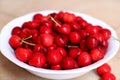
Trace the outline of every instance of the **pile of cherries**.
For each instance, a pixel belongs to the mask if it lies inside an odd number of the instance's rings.
[[[103,58],[106,53],[106,51],[108,47],[108,41],[111,36],[111,31],[98,25],[93,25],[89,23],[80,16],[77,16],[73,14],[74,13],[59,11],[61,12],[55,13],[51,13],[47,15],[39,14],[41,13],[34,14],[33,19],[29,21],[24,22],[21,26],[16,26],[12,29],[11,36],[9,40],[9,42],[10,46],[14,49],[14,53],[16,57],[17,58],[21,61],[31,66],[48,69],[57,70],[65,70],[78,68],[82,67],[87,66]]]

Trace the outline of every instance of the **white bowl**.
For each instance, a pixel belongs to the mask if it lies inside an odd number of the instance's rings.
[[[99,25],[105,28],[107,28],[112,32],[112,36],[109,40],[109,46],[106,54],[103,59],[100,60],[88,66],[76,69],[68,70],[59,70],[61,71],[53,70],[43,69],[30,66],[27,64],[20,61],[15,57],[13,49],[11,48],[8,42],[9,39],[11,35],[11,30],[16,26],[20,26],[26,21],[32,20],[33,15],[37,13],[42,13],[40,14],[46,15],[50,13],[56,12],[60,12],[58,11],[54,11],[46,10],[48,11],[43,11],[31,13],[24,16],[19,17],[13,20],[6,25],[5,25],[1,31],[0,38],[0,48],[2,53],[6,58],[14,63],[19,66],[27,70],[33,74],[34,74],[41,77],[51,79],[68,79],[76,77],[81,76],[86,73],[100,66],[105,63],[109,60],[114,57],[117,52],[119,48],[119,42],[115,39],[117,39],[117,36],[115,32],[110,26],[103,22],[99,20],[85,14],[78,13],[69,11],[67,11],[76,14],[74,15],[80,16],[82,17],[90,23],[94,25]]]

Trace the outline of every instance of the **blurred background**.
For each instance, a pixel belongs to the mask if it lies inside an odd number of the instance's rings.
[[[45,10],[65,10],[72,11],[76,12],[83,13],[90,15],[103,21],[110,25],[116,32],[119,38],[120,38],[120,4],[120,0],[0,0],[0,30],[10,21],[13,19],[18,17],[29,13],[34,12]],[[11,62],[7,60],[4,56],[0,54],[0,80],[47,80],[49,79],[44,79],[33,75],[25,70],[17,66]],[[120,70],[119,72],[120,66],[120,49],[116,56],[109,61],[108,62],[111,66],[112,67],[112,71],[116,76],[117,80],[120,80]],[[81,77],[74,78],[69,80],[98,80],[100,79],[98,75],[97,75],[95,70],[92,71],[86,74]]]

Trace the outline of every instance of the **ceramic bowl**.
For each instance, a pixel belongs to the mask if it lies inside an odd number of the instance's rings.
[[[32,20],[33,15],[37,13],[42,13],[40,14],[46,15],[50,13],[56,12],[60,12],[59,11],[47,10],[48,11],[43,11],[35,12],[19,17],[11,21],[6,25],[5,25],[1,31],[0,36],[0,49],[2,54],[9,60],[15,64],[21,67],[22,68],[26,69],[28,71],[33,74],[44,78],[53,79],[67,79],[74,78],[80,76],[81,76],[86,73],[100,66],[105,63],[109,60],[115,56],[119,48],[119,42],[116,40],[117,38],[116,32],[112,29],[112,27],[107,24],[106,23],[102,21],[85,14],[81,13],[79,13],[68,11],[69,12],[73,13],[77,16],[80,16],[88,22],[94,25],[99,25],[105,28],[107,28],[111,31],[112,35],[112,37],[108,40],[109,44],[106,54],[103,59],[100,60],[88,66],[76,69],[66,70],[50,70],[46,69],[38,68],[31,66],[30,66],[27,64],[20,61],[15,57],[13,49],[11,48],[8,42],[9,39],[11,35],[11,31],[17,24],[17,26],[21,26],[25,21],[29,21]]]

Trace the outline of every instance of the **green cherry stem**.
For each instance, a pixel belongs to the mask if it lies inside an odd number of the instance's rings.
[[[21,42],[22,42],[29,45],[34,46],[35,46],[35,44],[27,42],[28,41],[21,40]]]
[[[50,15],[50,19],[56,24],[60,27],[62,26],[51,16]]]
[[[68,48],[79,48],[79,46],[67,45],[65,46]]]
[[[21,39],[23,40],[24,40],[24,41],[29,39],[33,37],[32,36],[31,34],[29,37]]]

